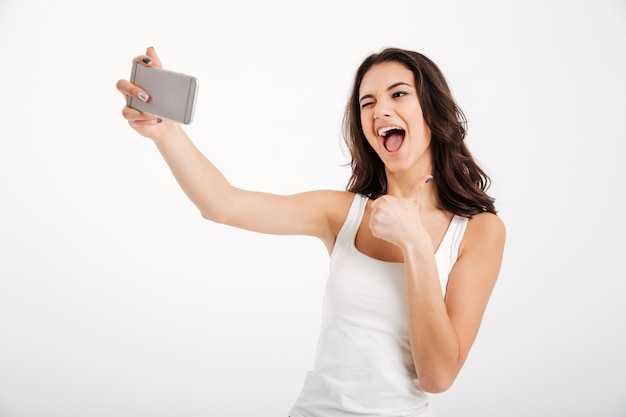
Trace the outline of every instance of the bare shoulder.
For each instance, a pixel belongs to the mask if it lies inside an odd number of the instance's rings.
[[[347,201],[351,202],[355,194],[352,192],[347,191],[324,189],[319,190],[309,191],[311,195],[326,201],[337,203],[339,203]]]
[[[496,252],[501,252],[504,246],[506,235],[506,229],[504,224],[500,217],[493,213],[485,212],[473,216],[468,222],[467,228],[462,242],[461,251],[463,252],[468,249],[487,250],[496,250]]]
[[[312,191],[312,196],[319,206],[319,208],[325,212],[328,220],[336,234],[345,220],[355,195],[354,193],[345,191],[327,190]]]
[[[320,190],[309,192],[309,199],[319,212],[323,213],[326,220],[326,225],[319,236],[331,253],[338,233],[344,223],[355,195],[354,193],[345,191],[325,190]]]
[[[503,222],[500,217],[495,214],[487,212],[484,212],[473,216],[468,223],[468,229],[472,229],[481,232],[488,232],[505,233],[505,227]]]
[[[343,207],[347,205],[346,209],[348,209],[355,195],[354,193],[346,191],[330,190],[315,190],[301,194],[307,196],[311,203],[329,213],[331,213],[338,210],[341,211]]]

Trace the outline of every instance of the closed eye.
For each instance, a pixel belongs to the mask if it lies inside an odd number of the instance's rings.
[[[366,103],[362,103],[361,108],[361,109],[365,109],[367,107],[372,105],[374,103],[372,102],[364,102]]]

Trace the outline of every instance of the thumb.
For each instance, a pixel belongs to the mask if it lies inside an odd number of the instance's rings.
[[[426,175],[418,180],[416,184],[409,194],[409,200],[415,203],[419,203],[419,197],[422,191],[427,184],[433,180],[433,176],[431,175]]]
[[[150,57],[153,61],[153,66],[157,67],[162,68],[163,66],[154,48],[152,47],[148,47],[146,51],[146,55]]]

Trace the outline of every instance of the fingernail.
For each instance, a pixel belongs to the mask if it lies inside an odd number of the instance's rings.
[[[162,123],[163,120],[161,118],[157,118],[157,123]]]
[[[137,96],[141,101],[146,102],[147,102],[149,97],[146,93],[142,92],[139,92],[137,95]]]
[[[152,62],[152,59],[148,57],[143,58],[142,61],[146,64],[150,64],[148,63]]]
[[[426,184],[432,181],[433,179],[432,175],[431,177],[430,177],[425,181],[425,185]]]

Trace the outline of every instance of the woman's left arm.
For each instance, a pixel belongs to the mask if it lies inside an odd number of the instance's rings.
[[[472,217],[469,221],[459,251],[459,256],[449,276],[445,297],[442,292],[432,248],[427,250],[419,245],[403,247],[407,290],[409,333],[412,355],[421,388],[428,392],[443,392],[449,388],[458,374],[477,335],[483,315],[497,278],[502,260],[505,238],[505,228],[500,218],[491,213],[482,213]]]

